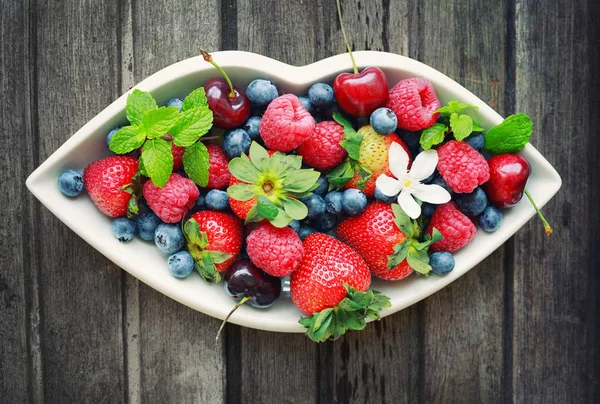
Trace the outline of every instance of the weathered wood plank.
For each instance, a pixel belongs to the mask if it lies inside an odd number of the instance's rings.
[[[121,291],[121,274],[98,253],[64,226],[45,209],[41,209],[35,228],[39,246],[39,261],[33,270],[41,273],[42,336],[45,402],[123,402],[124,396]],[[37,126],[32,139],[39,147],[39,161],[45,159],[73,133],[119,95],[118,80],[118,1],[102,1],[90,1],[38,2],[34,5],[37,17],[36,38],[32,38],[36,53],[37,84],[35,98],[37,105]]]
[[[140,402],[219,403],[224,401],[225,387],[225,363],[223,343],[215,344],[214,337],[220,322],[186,307],[164,296],[147,286],[139,284],[139,348],[141,375],[129,374],[140,378]],[[220,6],[217,0],[207,0],[192,2],[181,0],[164,0],[160,1],[133,1],[133,75],[136,83],[166,66],[183,59],[197,55],[200,48],[218,49],[221,41]],[[135,290],[127,300],[135,299]],[[136,310],[134,301],[129,307]],[[173,94],[173,96],[185,96],[185,94]]]
[[[423,303],[423,393],[422,398],[424,402],[499,402],[502,398],[502,348],[504,280],[504,248],[501,248],[456,282],[427,299]],[[411,32],[410,55],[452,77],[500,112],[504,112],[503,94],[506,85],[504,76],[505,62],[502,50],[504,42],[503,2],[430,0],[418,3],[419,17]]]
[[[597,402],[600,397],[598,331],[598,293],[599,281],[597,252],[600,217],[597,209],[599,172],[597,154],[600,144],[596,135],[599,119],[597,106],[600,101],[598,82],[598,4],[592,1],[552,1],[518,0],[516,4],[516,110],[526,112],[533,118],[534,132],[532,142],[557,169],[563,179],[563,188],[544,210],[554,226],[555,234],[547,239],[538,220],[532,220],[517,234],[514,261],[514,351],[512,376],[514,401],[533,403],[564,402],[578,403]]]

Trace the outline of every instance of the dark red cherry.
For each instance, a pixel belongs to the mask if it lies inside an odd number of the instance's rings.
[[[335,97],[338,104],[345,112],[355,117],[364,117],[368,116],[375,110],[386,105],[389,93],[388,86],[388,82],[384,72],[380,69],[376,67],[369,67],[364,69],[361,73],[342,73],[337,76],[334,82],[333,88]]]
[[[250,102],[244,92],[233,86],[233,97],[231,97],[231,91],[229,85],[225,79],[220,78],[216,78],[205,83],[204,88],[205,89],[209,107],[213,113],[213,122],[215,126],[225,129],[230,129],[239,127],[249,118],[251,111]]]
[[[490,202],[494,205],[500,208],[506,208],[514,206],[522,199],[526,184],[531,170],[529,164],[525,158],[515,154],[503,154],[492,157],[488,162],[490,173],[490,178],[483,186]]]
[[[270,306],[279,298],[281,291],[281,282],[280,278],[269,275],[259,269],[248,259],[243,259],[234,263],[227,271],[224,277],[225,287],[228,294],[238,299],[247,298],[247,303],[252,306],[260,308],[265,308]]]

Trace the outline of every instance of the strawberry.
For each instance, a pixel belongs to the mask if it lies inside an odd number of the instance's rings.
[[[143,188],[144,197],[148,205],[157,216],[163,221],[167,223],[178,223],[194,206],[195,202],[199,195],[198,189],[193,181],[174,172],[169,178],[168,182],[163,188],[159,188],[150,181],[146,181]]]
[[[206,147],[208,151],[210,158],[209,175],[208,182],[205,188],[210,189],[224,189],[230,184],[231,176],[228,167],[229,159],[228,159],[220,146],[215,144],[207,144]]]
[[[358,216],[346,218],[337,228],[337,237],[358,252],[368,265],[373,275],[386,280],[398,280],[409,276],[413,271],[405,258],[395,266],[389,267],[389,256],[393,255],[396,246],[405,242],[407,238],[394,222],[395,218],[391,205],[376,201],[369,204],[364,212]]]
[[[194,259],[196,268],[204,280],[208,282],[219,282],[221,278],[220,273],[226,271],[235,261],[241,250],[243,239],[243,226],[236,217],[228,213],[209,211],[202,211],[193,214],[184,226],[184,233],[188,250]]]
[[[129,202],[132,198],[131,193],[126,190],[133,182],[134,176],[138,170],[138,160],[129,156],[111,156],[92,163],[85,168],[84,173],[84,183],[87,191],[94,203],[102,213],[114,218],[124,216],[127,214]]]
[[[371,281],[371,276],[367,264],[353,249],[333,237],[320,233],[313,233],[304,240],[304,255],[298,268],[291,274],[290,287],[292,300],[301,311],[311,317],[301,318],[300,323],[307,328],[307,334],[313,341],[322,342],[331,337],[336,340],[349,329],[359,330],[365,327],[367,318],[378,319],[380,310],[385,307],[389,307],[389,299],[375,291],[367,291]]]

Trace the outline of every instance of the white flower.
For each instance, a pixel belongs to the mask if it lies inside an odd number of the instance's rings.
[[[391,177],[384,174],[380,175],[376,181],[376,185],[383,194],[390,197],[398,195],[398,202],[400,206],[408,216],[414,219],[418,218],[421,213],[421,206],[413,199],[413,195],[421,201],[436,204],[442,204],[450,201],[451,195],[443,187],[433,184],[424,184],[420,182],[432,175],[436,168],[438,161],[438,156],[437,151],[431,149],[424,151],[417,155],[409,172],[408,167],[409,157],[406,151],[397,143],[392,143],[390,147],[388,159],[390,171],[396,178]]]

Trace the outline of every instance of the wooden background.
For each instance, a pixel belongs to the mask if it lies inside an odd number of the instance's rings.
[[[587,403],[600,402],[598,300],[600,284],[599,141],[600,114],[599,7],[595,0],[343,0],[345,20],[354,48],[396,52],[423,61],[460,82],[504,115],[519,111],[533,116],[535,132],[532,142],[560,172],[565,185],[545,210],[556,231],[547,239],[539,222],[532,220],[498,251],[455,283],[422,302],[335,343],[313,344],[302,336],[262,332],[229,325],[220,344],[213,343],[218,321],[173,302],[120,270],[67,229],[27,192],[24,179],[74,132],[135,83],[171,63],[196,55],[199,49],[240,49],[259,53],[293,64],[306,64],[344,51],[333,0],[225,0],[0,0],[0,135],[2,139],[0,173],[0,401],[7,403],[43,402],[54,403],[348,403]]]

